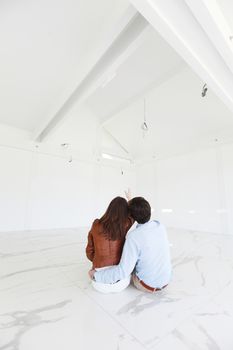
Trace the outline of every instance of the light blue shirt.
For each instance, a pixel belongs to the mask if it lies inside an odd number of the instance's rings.
[[[157,221],[150,221],[144,224],[138,224],[136,228],[128,233],[126,239],[120,263],[117,265],[101,271],[96,271],[94,275],[96,282],[105,283],[109,284],[114,283],[127,277],[133,272],[137,275],[137,277],[148,285],[155,288],[161,288],[170,282],[172,269],[171,264],[169,244],[165,227]]]

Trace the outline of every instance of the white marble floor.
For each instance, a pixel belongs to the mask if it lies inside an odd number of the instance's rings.
[[[85,256],[85,246],[86,230],[81,229],[4,233],[0,233],[0,350],[90,350],[94,349],[109,350],[140,350],[144,349],[159,350],[233,350],[233,237],[176,230],[169,230],[169,234],[174,270],[173,280],[169,287],[156,295],[144,294],[130,286],[127,290],[117,295],[102,295],[92,289],[87,274],[90,265]]]

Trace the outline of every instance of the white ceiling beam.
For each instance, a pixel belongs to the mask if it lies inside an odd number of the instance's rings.
[[[212,0],[184,0],[192,12],[196,19],[200,24],[207,35],[233,74],[233,44],[232,37],[233,33],[224,16],[217,2]]]
[[[185,0],[130,0],[135,7],[161,35],[177,52],[199,76],[229,108],[233,113],[233,76],[230,70],[201,26],[190,9]]]
[[[53,116],[34,133],[34,140],[41,142],[46,139],[66,119],[68,114],[73,107],[75,105],[84,101],[98,86],[102,85],[109,76],[115,73],[117,68],[123,63],[142,42],[144,33],[148,27],[148,23],[141,14],[136,11],[132,6],[126,14],[119,25],[114,32],[107,44],[105,44],[98,59],[93,66],[68,99],[64,103],[55,115]]]

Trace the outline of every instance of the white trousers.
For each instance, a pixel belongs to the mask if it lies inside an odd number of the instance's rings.
[[[107,294],[108,293],[118,293],[122,291],[127,288],[130,283],[131,277],[131,276],[128,277],[115,283],[111,284],[100,283],[95,281],[92,281],[92,284],[93,288],[99,292]],[[108,267],[98,268],[95,269],[98,271],[111,267],[109,265]]]

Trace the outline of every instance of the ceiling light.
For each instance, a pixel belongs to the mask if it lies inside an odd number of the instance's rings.
[[[204,84],[203,88],[202,89],[202,94],[201,92],[202,97],[205,97],[207,93],[208,89],[207,84]]]
[[[148,127],[146,119],[146,99],[144,99],[144,118],[143,122],[141,126],[141,128],[143,131],[143,137],[145,137],[145,133],[148,131]]]
[[[144,121],[142,125],[141,124],[141,129],[144,131],[148,131],[148,127],[146,122]]]
[[[60,146],[63,148],[68,148],[69,144],[67,143],[62,143]]]
[[[124,158],[110,154],[106,153],[102,153],[102,158],[110,160],[114,160],[118,161],[123,162],[131,163],[131,159],[125,158]]]
[[[102,153],[102,158],[107,159],[113,159],[111,155],[104,153]]]

